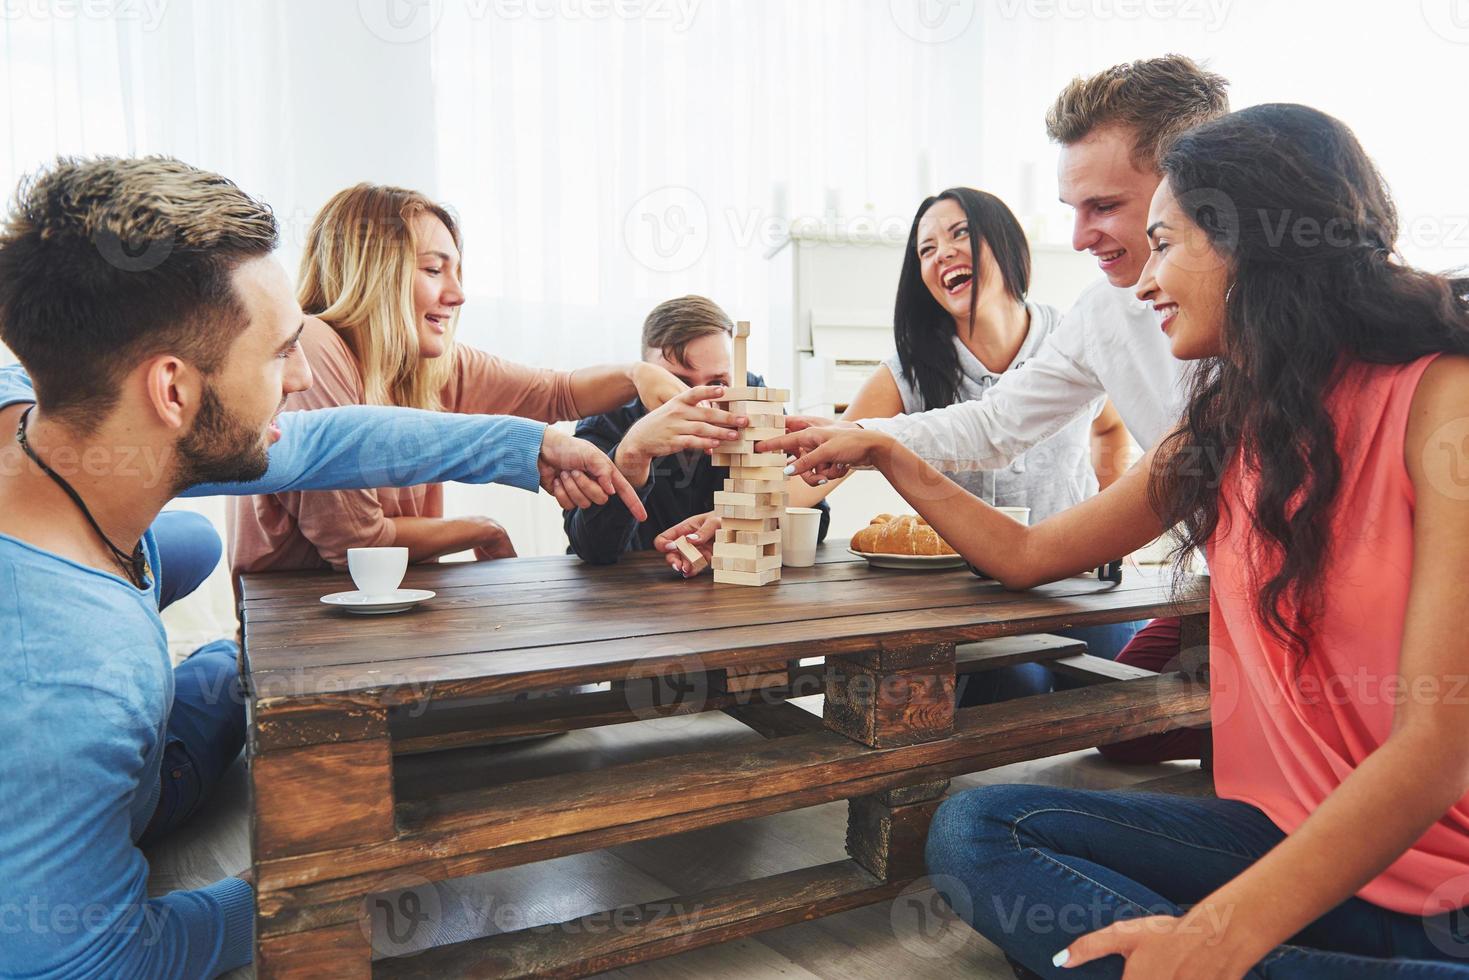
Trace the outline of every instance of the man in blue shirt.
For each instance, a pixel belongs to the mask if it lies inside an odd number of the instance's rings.
[[[682,534],[696,534],[703,543],[712,543],[719,519],[713,512],[713,497],[729,474],[727,468],[714,466],[708,454],[723,442],[738,437],[739,419],[704,403],[723,394],[721,386],[731,384],[765,387],[763,379],[754,373],[732,380],[730,342],[735,326],[723,309],[708,298],[690,295],[666,301],[654,308],[645,320],[642,335],[643,359],[668,370],[691,388],[651,412],[636,399],[616,411],[588,418],[579,423],[575,434],[608,453],[646,506],[647,517],[636,519],[619,499],[585,509],[568,509],[563,517],[571,551],[593,564],[613,563],[623,552],[658,548],[681,572],[686,566],[676,552],[668,553],[663,545]],[[826,537],[830,511],[820,492],[797,479],[789,481],[790,506],[814,506],[821,510],[819,541]]]
[[[0,369],[0,745],[0,975],[88,977],[210,977],[250,961],[254,894],[242,877],[148,900],[146,863],[135,842],[183,820],[238,749],[244,725],[231,644],[210,645],[172,671],[159,612],[160,563],[152,522],[173,496],[406,485],[452,480],[551,488],[565,507],[575,496],[600,504],[617,495],[636,513],[642,505],[620,472],[594,447],[527,420],[365,407],[279,415],[286,394],[309,387],[312,375],[296,346],[303,318],[284,271],[271,256],[278,234],[271,212],[223,178],[168,159],[61,161],[22,186],[0,233],[0,337],[25,367]]]

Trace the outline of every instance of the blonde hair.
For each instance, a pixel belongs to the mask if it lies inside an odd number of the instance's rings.
[[[458,248],[462,247],[459,229],[450,212],[417,192],[395,187],[362,183],[335,194],[315,216],[302,259],[298,299],[305,312],[320,318],[340,333],[359,361],[367,404],[400,406],[440,411],[441,395],[453,372],[457,308],[446,331],[446,349],[441,357],[426,359],[420,356],[417,319],[413,302],[413,283],[418,261],[413,222],[418,216],[429,213],[443,222]]]

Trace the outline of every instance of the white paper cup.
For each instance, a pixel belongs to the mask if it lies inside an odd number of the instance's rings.
[[[819,533],[821,512],[817,508],[788,507],[781,523],[782,539],[782,565],[786,567],[808,567],[814,565]]]
[[[347,552],[349,572],[355,585],[368,598],[382,598],[390,595],[397,590],[405,575],[410,550],[405,547],[373,547],[369,548],[350,548]]]
[[[1030,507],[996,507],[997,510],[1005,514],[1020,523],[1028,526],[1030,518]]]

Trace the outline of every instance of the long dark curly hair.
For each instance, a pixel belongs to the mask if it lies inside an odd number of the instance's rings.
[[[1150,502],[1168,526],[1181,525],[1180,559],[1209,540],[1221,523],[1220,479],[1231,462],[1258,481],[1256,493],[1243,504],[1253,535],[1265,546],[1250,557],[1258,620],[1301,658],[1309,654],[1330,550],[1330,522],[1342,472],[1334,425],[1324,401],[1346,365],[1354,361],[1399,365],[1435,352],[1469,353],[1469,281],[1419,271],[1402,263],[1394,251],[1399,221],[1387,186],[1349,128],[1329,115],[1298,104],[1266,104],[1242,110],[1183,133],[1165,154],[1161,168],[1184,214],[1204,230],[1233,273],[1223,308],[1222,355],[1197,364],[1182,426],[1162,444],[1150,484]]]
[[[1009,208],[997,196],[971,188],[955,187],[923,200],[912,222],[895,301],[894,324],[895,344],[905,377],[921,393],[927,410],[945,407],[956,402],[963,375],[954,341],[954,318],[935,299],[922,279],[921,262],[916,252],[919,223],[927,211],[940,200],[955,200],[966,214],[972,254],[971,326],[981,286],[981,243],[987,242],[998,266],[1007,294],[1023,303],[1029,287],[1030,253],[1025,233]]]

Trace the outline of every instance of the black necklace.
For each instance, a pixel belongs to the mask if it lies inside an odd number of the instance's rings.
[[[17,442],[29,458],[44,472],[63,489],[80,510],[98,536],[106,545],[131,582],[140,589],[147,588],[146,570],[147,565],[142,542],[138,542],[130,554],[117,547],[102,530],[78,493],[71,485],[38,457],[28,442],[26,431],[28,417],[35,406],[31,405],[21,415],[16,435]]]

